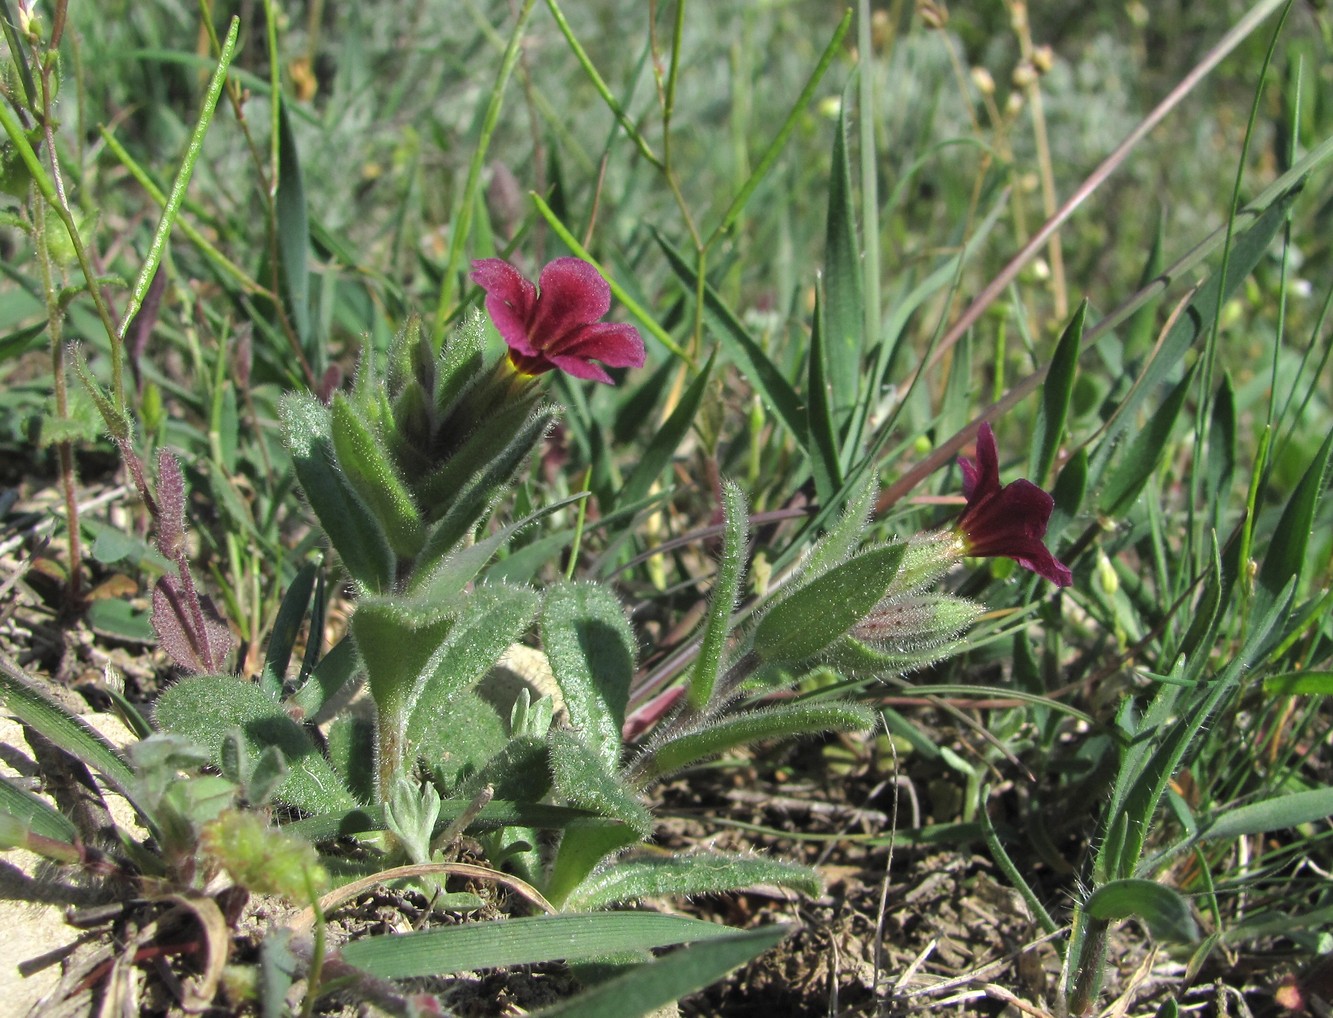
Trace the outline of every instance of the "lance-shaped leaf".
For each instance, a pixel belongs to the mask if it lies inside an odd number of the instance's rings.
[[[603,758],[577,735],[569,731],[554,731],[549,738],[551,766],[556,790],[574,806],[590,810],[601,816],[622,821],[641,838],[646,838],[652,831],[652,817],[639,801],[633,789],[608,768]]]
[[[731,892],[755,885],[772,885],[794,889],[808,895],[818,895],[823,883],[815,870],[802,865],[756,856],[701,852],[695,854],[621,860],[594,873],[567,898],[565,905],[569,910],[590,910],[657,896],[681,896]]]
[[[755,629],[753,649],[763,660],[773,663],[797,663],[817,655],[870,613],[886,594],[896,575],[906,549],[906,544],[895,542],[869,549],[822,574],[785,597],[767,611]]]
[[[1098,888],[1087,901],[1084,909],[1090,917],[1097,920],[1116,920],[1135,916],[1145,921],[1155,939],[1168,942],[1190,942],[1198,938],[1198,928],[1187,902],[1181,894],[1173,889],[1154,881],[1130,878],[1112,881]]]
[[[571,722],[582,734],[587,745],[613,770],[618,764],[626,706],[634,670],[636,646],[634,635],[615,596],[605,588],[590,584],[566,583],[549,590],[542,612],[540,626],[542,642],[554,676],[564,696]]]
[[[531,589],[497,584],[482,584],[467,596],[446,637],[435,650],[423,670],[408,727],[408,738],[411,743],[420,742],[435,725],[440,712],[459,694],[476,686],[493,667],[507,648],[518,640],[528,628],[540,604],[540,595]]]
[[[571,825],[562,835],[556,857],[544,890],[549,901],[561,908],[569,894],[576,888],[609,856],[639,841],[639,834],[626,824],[602,822]]]
[[[645,950],[691,941],[706,941],[736,933],[732,928],[699,920],[648,912],[534,916],[514,918],[499,922],[468,923],[394,936],[371,936],[346,945],[340,953],[343,961],[383,978],[412,978],[512,965],[527,965],[556,960],[586,960],[630,950]]]
[[[652,750],[650,762],[644,772],[647,777],[662,777],[697,762],[755,742],[819,734],[831,731],[865,731],[875,726],[879,715],[872,709],[854,703],[822,701],[798,703],[751,710],[670,740]]]
[[[847,500],[841,515],[813,547],[801,566],[801,574],[810,578],[819,576],[848,558],[860,542],[866,527],[873,499],[878,486],[874,471],[865,473],[859,481],[850,482],[845,489]]]
[[[411,558],[420,551],[424,540],[424,523],[420,510],[392,462],[384,445],[342,392],[333,395],[331,411],[332,437],[340,466],[359,495],[378,519],[395,553],[402,558]]]
[[[375,515],[357,493],[338,465],[333,444],[328,410],[309,394],[292,394],[283,400],[281,410],[285,442],[292,456],[295,473],[310,506],[351,577],[369,591],[387,590],[393,579],[394,557],[385,531]]]
[[[276,789],[276,797],[304,811],[320,813],[350,809],[356,804],[304,729],[289,718],[280,703],[254,684],[226,675],[186,677],[161,693],[154,709],[159,726],[187,738],[210,751],[215,762],[220,763],[224,742],[232,730],[239,727],[249,752],[257,757],[273,746],[286,758],[289,772]]]
[[[701,711],[709,702],[723,663],[725,648],[744,570],[746,537],[748,522],[744,494],[735,482],[725,481],[722,488],[724,524],[723,547],[711,595],[698,659],[695,666],[688,694],[690,705]]]
[[[443,505],[443,511],[428,531],[425,547],[418,559],[418,576],[422,574],[468,535],[498,499],[518,468],[525,462],[550,428],[558,414],[558,407],[547,404],[530,411],[526,405],[520,406],[521,414],[507,410],[495,416],[483,431],[476,434],[423,486],[422,505]]]
[[[627,1018],[657,1014],[665,1006],[675,1007],[674,1002],[721,979],[727,972],[751,961],[779,943],[793,928],[788,926],[768,925],[679,949],[640,965],[557,1004],[533,1013],[534,1018]]]
[[[1088,303],[1085,297],[1076,310],[1059,341],[1050,362],[1034,427],[1030,475],[1034,483],[1040,484],[1054,463],[1064,432],[1074,386]]]
[[[485,316],[475,307],[470,307],[454,331],[446,340],[435,368],[434,396],[436,414],[443,420],[466,391],[480,379],[484,360]]]

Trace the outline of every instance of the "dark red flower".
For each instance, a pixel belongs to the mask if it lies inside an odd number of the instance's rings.
[[[968,555],[987,557],[1007,557],[1059,586],[1068,586],[1073,582],[1070,570],[1052,556],[1043,541],[1054,504],[1052,496],[1030,481],[1021,479],[1002,486],[999,480],[998,454],[993,432],[988,424],[983,423],[978,432],[976,462],[960,456],[958,461],[963,473],[966,507],[954,526]]]
[[[485,306],[495,326],[509,347],[509,360],[519,372],[532,376],[557,368],[572,376],[610,383],[612,379],[597,361],[612,367],[642,367],[646,350],[637,330],[631,325],[599,322],[611,307],[610,287],[593,265],[575,257],[555,258],[543,268],[537,287],[506,261],[496,258],[473,261],[471,279],[486,291]]]

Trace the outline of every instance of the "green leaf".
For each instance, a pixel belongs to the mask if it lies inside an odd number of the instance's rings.
[[[556,790],[574,806],[592,811],[601,816],[622,821],[644,839],[651,834],[653,823],[652,817],[640,802],[633,789],[609,769],[607,761],[593,748],[587,745],[579,735],[567,730],[552,731],[549,740],[551,765]]]
[[[341,690],[348,688],[347,683],[357,681],[361,664],[354,640],[350,635],[344,635],[318,662],[311,671],[309,679],[288,699],[288,706],[299,708],[303,719],[315,721],[328,702]]]
[[[405,979],[471,971],[476,969],[592,959],[629,950],[647,950],[688,942],[710,941],[735,933],[735,929],[701,920],[648,912],[604,912],[591,914],[549,915],[464,924],[392,936],[371,936],[346,944],[341,951],[341,960],[382,979]]]
[[[429,722],[417,728],[410,742],[411,754],[424,762],[437,781],[453,794],[464,779],[482,769],[505,748],[509,740],[508,729],[498,711],[475,692],[465,691],[454,695]]]
[[[1297,695],[1333,695],[1333,671],[1310,671],[1306,672],[1286,672],[1264,677],[1263,688],[1265,693],[1284,696]]]
[[[1094,919],[1110,921],[1135,916],[1145,921],[1155,939],[1173,943],[1188,943],[1198,938],[1198,929],[1186,899],[1175,890],[1157,882],[1143,879],[1124,879],[1112,881],[1099,887],[1089,898],[1084,907],[1087,915]]]
[[[508,647],[519,639],[528,628],[541,603],[540,594],[528,588],[495,584],[478,585],[466,598],[446,637],[425,665],[407,729],[408,739],[414,743],[434,724],[436,715],[461,692],[472,689],[484,678]]]
[[[703,759],[717,756],[735,748],[766,740],[781,739],[839,731],[867,731],[878,723],[878,713],[870,708],[848,702],[812,701],[755,709],[709,724],[704,728],[668,741],[653,749],[645,773],[649,777],[659,777],[672,773]]]
[[[638,833],[625,824],[605,822],[570,825],[563,833],[554,863],[544,889],[547,898],[557,907],[562,907],[567,897],[604,859],[639,840]]]
[[[839,108],[830,165],[823,273],[822,334],[824,374],[834,401],[831,408],[832,422],[839,427],[861,397],[862,355],[864,317],[861,276],[862,272],[854,208],[854,197],[847,145],[847,112],[849,104],[844,102]],[[816,353],[811,349],[812,363]]]
[[[287,104],[278,96],[272,96],[273,101],[278,102],[279,146],[279,171],[275,200],[278,251],[288,310],[297,335],[307,351],[314,347],[310,330],[309,253],[309,223],[298,150],[287,111]]]
[[[319,568],[318,563],[305,563],[297,573],[283,598],[270,633],[264,665],[260,680],[261,687],[272,696],[280,696],[291,654],[309,606]],[[312,638],[319,639],[316,633]]]
[[[7,777],[0,776],[0,813],[20,821],[27,830],[33,834],[72,845],[79,840],[78,832],[73,823],[60,812],[43,799],[32,793],[14,786]]]
[[[375,798],[375,727],[372,718],[345,711],[327,725],[326,750],[329,761],[355,799],[361,803],[372,803]]]
[[[1122,516],[1137,498],[1172,446],[1170,438],[1194,379],[1196,368],[1191,368],[1177,384],[1158,410],[1151,415],[1142,430],[1138,432],[1104,486],[1100,501],[1101,513],[1111,517]]]
[[[696,710],[701,710],[708,704],[722,669],[727,642],[744,572],[748,523],[745,498],[739,486],[729,480],[723,483],[722,494],[724,524],[723,547],[709,602],[699,655],[692,675],[688,694],[689,702]]]
[[[878,482],[873,471],[865,474],[859,481],[850,480],[844,491],[847,500],[840,518],[811,549],[801,568],[802,575],[814,578],[846,560],[858,546],[865,531],[874,497],[878,489]]]
[[[136,781],[129,765],[112,744],[85,722],[56,702],[6,656],[0,656],[0,707],[60,748],[102,775],[119,792],[134,804]]]
[[[454,622],[457,604],[447,602],[428,605],[401,597],[367,597],[360,600],[350,623],[350,630],[367,673],[371,695],[379,711],[391,710],[401,715],[401,723],[406,725],[427,678],[434,670],[432,659],[445,640]]]
[[[1065,432],[1065,427],[1077,372],[1079,352],[1081,347],[1088,302],[1086,297],[1080,304],[1058,342],[1049,366],[1034,427],[1030,476],[1033,482],[1039,485],[1053,465]]]
[[[716,357],[715,351],[702,370],[682,395],[678,404],[661,427],[656,430],[629,476],[611,501],[603,503],[604,513],[616,507],[628,505],[647,497],[652,485],[671,461],[692,427],[706,391]]]
[[[1179,653],[1185,657],[1190,665],[1186,672],[1186,679],[1194,679],[1207,663],[1207,653],[1199,654],[1199,649],[1211,645],[1219,615],[1222,593],[1223,580],[1222,565],[1216,532],[1209,534],[1211,553],[1208,560],[1209,570],[1204,582],[1203,590],[1192,614],[1191,622],[1181,643]]]
[[[1231,485],[1236,461],[1237,437],[1237,415],[1234,389],[1228,373],[1218,389],[1214,402],[1210,426],[1204,483],[1204,504],[1211,507],[1212,525],[1215,530],[1223,530],[1223,516],[1228,502],[1227,495]]]
[[[763,615],[754,633],[754,650],[764,660],[775,663],[797,663],[813,657],[846,633],[881,601],[894,580],[906,549],[905,543],[896,542],[871,548],[836,566],[784,597]]]
[[[276,797],[306,812],[323,813],[351,808],[356,803],[304,729],[289,718],[280,704],[257,685],[228,675],[188,676],[160,693],[154,712],[159,726],[183,736],[210,751],[216,763],[220,759],[223,742],[230,728],[240,727],[252,756],[259,756],[271,745],[281,750],[290,770],[276,791]]]
[[[95,633],[112,637],[116,639],[143,644],[152,644],[158,640],[151,620],[151,613],[134,607],[130,602],[112,598],[100,598],[89,603],[86,619],[90,627]]]
[[[363,420],[344,393],[334,392],[331,408],[332,437],[340,466],[354,488],[379,521],[395,553],[402,558],[412,558],[421,550],[425,535],[422,515],[406,485],[393,464],[386,448],[369,425]]]
[[[1198,840],[1228,838],[1287,830],[1333,816],[1333,788],[1326,787],[1276,796],[1225,811],[1204,824],[1198,834]]]
[[[427,602],[447,600],[461,594],[496,553],[516,534],[537,521],[587,497],[586,493],[577,493],[537,510],[518,522],[501,528],[486,538],[458,549],[435,565],[418,584],[418,597]]]
[[[0,337],[0,364],[8,360],[17,358],[28,352],[44,345],[44,337],[47,327],[47,322],[43,321],[34,325],[19,330],[6,336]]]
[[[30,109],[36,109],[41,101],[27,61],[27,49],[20,40],[8,0],[1,0],[0,5],[0,12],[3,16],[2,25],[10,56],[16,66],[27,104]],[[20,198],[21,191],[14,194]]]
[[[549,590],[540,620],[541,640],[554,676],[561,689],[572,724],[581,732],[585,741],[612,769],[619,763],[621,735],[635,665],[636,641],[619,602],[607,588],[591,584],[564,583]]]
[[[529,410],[530,404],[522,402],[515,408],[508,408],[490,419],[486,427],[469,438],[462,449],[423,484],[420,502],[424,505],[445,505],[445,510],[429,528],[425,545],[417,564],[416,575],[423,576],[433,563],[454,549],[477,525],[502,494],[503,490],[549,430],[559,413],[557,406],[547,404]]]
[[[824,305],[821,292],[817,286],[814,320],[812,327],[807,376],[806,423],[809,439],[809,449],[816,490],[816,496],[821,503],[828,503],[842,486],[843,480],[831,401],[830,382],[826,372]]]
[[[596,872],[571,893],[565,904],[568,909],[590,910],[652,897],[734,892],[754,885],[772,885],[794,889],[808,895],[819,895],[823,884],[817,872],[806,866],[753,855],[730,855],[708,852],[629,859],[620,859]]]
[[[281,411],[285,442],[292,456],[295,473],[310,506],[351,577],[370,591],[378,592],[389,589],[394,575],[394,558],[385,531],[338,466],[332,442],[329,411],[310,394],[290,394],[282,400]]]
[[[1256,601],[1260,611],[1276,599],[1279,593],[1293,578],[1298,586],[1307,565],[1307,553],[1317,507],[1325,486],[1325,477],[1333,445],[1333,430],[1325,439],[1290,498],[1275,529],[1258,576],[1258,589],[1266,594],[1263,605]]]
[[[473,798],[489,784],[496,799],[525,802],[536,802],[545,797],[551,786],[551,771],[548,745],[544,738],[527,735],[512,737],[497,754],[491,757],[479,771],[464,780],[457,789],[457,798]]]
[[[533,1018],[636,1018],[652,1014],[677,1000],[714,982],[731,970],[745,964],[779,943],[790,931],[791,927],[770,925],[684,948],[638,966],[583,993],[553,1006],[533,1013]]]

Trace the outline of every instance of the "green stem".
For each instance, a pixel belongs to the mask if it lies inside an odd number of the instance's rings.
[[[454,302],[455,279],[465,246],[469,240],[473,210],[476,204],[483,169],[490,143],[498,123],[506,87],[519,58],[524,30],[533,10],[535,0],[524,0],[490,94],[490,101],[484,115],[480,137],[474,149],[464,189],[450,234],[450,247],[441,283],[432,335],[435,350],[442,348],[445,331]]]
[[[234,54],[239,31],[239,18],[233,17],[219,57],[219,61],[209,84],[201,111],[191,136],[179,169],[172,185],[140,272],[137,278],[116,336],[121,338],[138,312],[159,265],[194,169],[202,152],[203,142],[214,113]]]

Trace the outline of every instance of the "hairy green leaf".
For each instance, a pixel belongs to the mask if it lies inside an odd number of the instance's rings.
[[[281,750],[290,770],[275,792],[276,797],[302,810],[317,814],[348,809],[356,803],[304,729],[290,719],[280,704],[257,685],[229,675],[188,676],[162,692],[154,709],[158,724],[166,730],[182,735],[208,750],[218,762],[223,742],[230,729],[240,727],[252,755],[259,756],[271,745]]]
[[[823,887],[818,873],[809,867],[754,855],[732,855],[709,852],[620,860],[594,873],[569,895],[566,901],[567,909],[590,910],[651,897],[733,892],[755,885],[769,884],[793,889],[809,895],[818,895]]]
[[[1102,885],[1089,898],[1084,907],[1090,918],[1101,920],[1116,920],[1135,916],[1144,920],[1156,939],[1173,943],[1190,942],[1198,938],[1198,928],[1185,898],[1175,890],[1157,882],[1143,879],[1121,879]]]
[[[690,704],[697,710],[702,710],[709,702],[722,668],[727,640],[744,573],[745,551],[748,523],[744,494],[735,482],[725,481],[722,490],[724,528],[722,552],[712,590],[699,653],[692,676],[688,694]]]
[[[549,590],[540,618],[541,640],[555,678],[563,694],[572,724],[582,733],[587,745],[600,755],[610,769],[618,764],[625,713],[635,666],[636,641],[619,602],[608,588],[582,583],[564,583]]]
[[[847,632],[883,599],[894,579],[906,550],[905,543],[896,542],[871,548],[836,566],[785,596],[764,614],[754,634],[754,650],[764,660],[775,663],[797,663],[815,656]]]
[[[867,707],[847,702],[813,701],[755,709],[708,724],[701,729],[665,742],[651,751],[651,760],[645,772],[650,778],[672,773],[703,759],[716,756],[735,748],[766,740],[781,739],[839,731],[865,731],[874,727],[878,719],[877,712]]]

